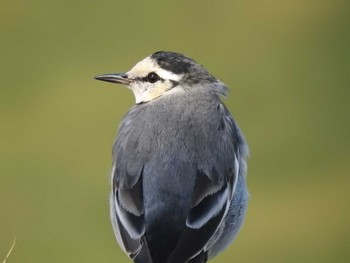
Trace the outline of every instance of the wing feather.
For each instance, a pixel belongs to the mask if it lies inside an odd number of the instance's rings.
[[[185,262],[195,257],[206,249],[210,244],[209,243],[221,224],[227,213],[234,194],[238,179],[239,171],[239,162],[238,149],[236,146],[237,140],[236,127],[234,121],[223,104],[220,104],[218,108],[220,115],[220,126],[224,131],[217,130],[212,133],[213,138],[219,142],[218,148],[213,152],[209,153],[209,156],[215,156],[210,161],[199,164],[200,170],[197,170],[195,187],[192,202],[192,207],[186,222],[186,227],[175,249],[171,255],[169,262]]]

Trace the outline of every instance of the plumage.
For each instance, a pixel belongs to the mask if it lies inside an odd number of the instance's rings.
[[[139,96],[139,102],[126,114],[119,127],[118,136],[113,147],[112,193],[110,202],[112,221],[117,240],[121,247],[136,263],[170,263],[205,262],[224,249],[235,237],[243,221],[247,203],[247,194],[245,182],[247,147],[243,136],[233,118],[220,100],[220,96],[226,95],[226,87],[191,59],[177,53],[169,52],[156,52],[126,74],[127,78],[134,79],[141,77],[130,89]],[[149,72],[159,73],[160,83],[156,85],[142,84],[139,80],[146,77]],[[149,89],[157,89],[162,92],[151,99]],[[135,92],[135,90],[142,86],[143,92]],[[119,79],[114,82],[121,83]]]

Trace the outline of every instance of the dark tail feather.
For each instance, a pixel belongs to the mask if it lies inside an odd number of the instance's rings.
[[[144,238],[142,241],[143,242],[142,247],[138,254],[133,259],[134,263],[153,263],[151,256],[149,252],[148,245]]]
[[[207,261],[207,253],[203,252],[202,252],[194,258],[187,262],[190,263],[206,263]]]
[[[216,230],[225,212],[224,207],[221,212],[215,217],[209,220],[208,223],[199,229],[194,229],[186,228],[183,233],[175,249],[170,256],[167,263],[193,262],[188,260],[189,258],[202,250],[207,242]],[[192,261],[196,263],[203,262],[207,262],[205,261]],[[195,260],[202,252],[194,258]]]

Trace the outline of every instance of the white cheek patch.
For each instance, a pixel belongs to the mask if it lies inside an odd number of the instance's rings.
[[[134,94],[136,102],[137,103],[139,103],[145,101],[145,95],[149,92],[146,92],[150,89],[150,85],[147,85],[147,83],[145,83],[142,86],[143,83],[134,83],[130,85],[130,88]]]
[[[136,103],[138,103],[150,101],[159,97],[165,92],[169,89],[169,85],[168,85],[164,83],[159,83],[156,85],[151,85],[148,83],[144,83],[144,85],[137,83],[139,84],[134,85],[130,85],[130,88],[133,92],[135,97]]]
[[[154,60],[148,57],[136,64],[130,71],[126,73],[128,77],[136,80],[131,83],[129,87],[133,92],[137,103],[145,102],[150,101],[159,97],[164,93],[171,89],[172,85],[171,81],[179,82],[184,75],[178,75],[166,70],[161,68]],[[162,80],[158,81],[154,83],[150,83],[147,81],[142,81],[139,79],[145,78],[150,72],[155,72]]]

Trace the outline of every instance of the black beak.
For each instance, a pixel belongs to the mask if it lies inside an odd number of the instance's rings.
[[[126,85],[129,85],[132,80],[128,78],[127,74],[123,73],[117,73],[115,74],[106,74],[100,75],[93,77],[97,80],[98,80],[115,83]]]

